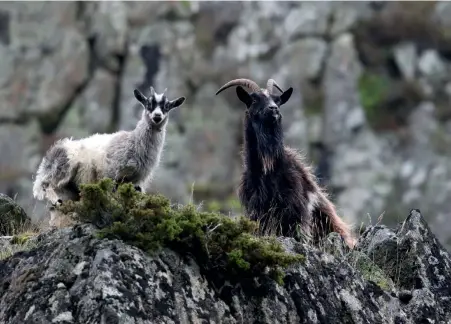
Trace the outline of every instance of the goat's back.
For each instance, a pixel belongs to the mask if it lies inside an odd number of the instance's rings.
[[[78,167],[78,170],[75,179],[77,183],[84,183],[97,181],[102,177],[105,161],[105,153],[108,146],[112,139],[117,134],[95,134],[86,138],[76,140],[70,139],[64,139],[61,144],[66,150],[72,168]]]

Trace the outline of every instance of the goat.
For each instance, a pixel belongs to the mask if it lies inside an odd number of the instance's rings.
[[[133,183],[136,189],[140,190],[139,184],[150,179],[154,170],[158,167],[164,143],[169,114],[171,110],[182,105],[185,100],[185,96],[169,101],[166,95],[167,88],[160,94],[156,93],[153,87],[150,87],[150,95],[147,99],[138,89],[134,89],[134,96],[143,107],[142,116],[133,130],[129,131],[124,130],[109,134],[95,134],[88,137],[76,140],[66,138],[56,141],[52,147],[48,149],[39,166],[33,186],[33,196],[39,200],[48,200],[54,206],[61,204],[65,199],[78,200],[80,184],[93,183],[105,177],[113,179],[116,183],[127,182]]]
[[[328,198],[326,193],[318,184],[310,166],[306,165],[299,153],[284,145],[284,140],[280,107],[288,102],[293,92],[292,87],[285,91],[272,79],[268,80],[266,89],[261,89],[254,81],[247,79],[236,79],[226,83],[217,91],[216,95],[228,88],[237,85],[236,92],[239,100],[244,103],[246,107],[244,125],[244,147],[242,153],[243,169],[237,192],[245,213],[251,219],[259,222],[260,232],[286,236],[295,236],[300,229],[307,237],[311,237],[317,242],[331,232],[338,232],[350,248],[355,245],[355,240],[348,225],[337,215],[334,205]],[[280,91],[281,95],[273,95],[273,86]],[[251,89],[250,94],[242,86]]]

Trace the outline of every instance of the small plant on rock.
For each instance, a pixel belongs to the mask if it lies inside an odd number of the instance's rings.
[[[149,253],[154,253],[163,247],[169,247],[183,255],[192,255],[204,271],[211,273],[222,273],[234,278],[253,277],[268,273],[280,283],[283,276],[282,268],[303,260],[303,256],[286,253],[281,244],[273,237],[263,237],[254,235],[258,227],[257,223],[243,217],[233,218],[218,213],[198,211],[193,205],[175,207],[170,205],[170,201],[162,195],[150,195],[137,192],[131,184],[122,184],[114,191],[114,183],[109,179],[105,179],[97,184],[87,184],[81,186],[81,200],[76,202],[69,201],[63,204],[61,211],[65,213],[72,213],[78,221],[91,223],[100,228],[99,236],[103,238],[116,238],[136,246]]]

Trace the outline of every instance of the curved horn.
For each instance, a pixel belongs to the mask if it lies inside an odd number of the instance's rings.
[[[239,85],[244,86],[248,88],[254,92],[260,91],[260,87],[254,81],[247,79],[242,78],[240,79],[235,79],[228,82],[221,87],[216,93],[216,95],[228,88],[233,86],[237,86]]]
[[[279,91],[283,93],[283,91],[282,89],[277,83],[274,79],[269,79],[267,82],[267,89],[270,95],[273,91],[273,87],[276,87]]]

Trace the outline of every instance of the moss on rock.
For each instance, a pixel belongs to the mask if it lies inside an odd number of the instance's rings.
[[[367,114],[370,119],[375,117],[378,113],[377,109],[386,99],[388,95],[389,91],[389,82],[382,76],[374,73],[366,72],[361,75],[359,79],[358,86],[359,94],[361,103]]]
[[[171,206],[170,201],[162,195],[149,195],[136,191],[131,184],[123,184],[118,187],[117,191],[113,192],[114,183],[109,179],[105,179],[97,184],[88,184],[81,186],[81,200],[76,202],[68,201],[60,207],[62,212],[72,214],[78,221],[91,223],[101,228],[98,235],[102,238],[120,239],[130,244],[134,245],[151,254],[156,252],[163,247],[169,247],[183,255],[192,255],[203,269],[208,272],[222,273],[230,278],[243,279],[268,274],[280,283],[283,276],[282,268],[303,260],[303,256],[288,254],[274,237],[255,236],[258,224],[243,217],[232,218],[218,213],[198,211],[194,205],[178,206]]]
[[[366,280],[371,281],[378,285],[382,289],[387,291],[394,288],[394,284],[390,277],[369,258],[366,254],[357,251],[353,251],[348,255],[348,259],[353,266],[359,271]]]
[[[404,80],[394,79],[381,72],[372,72],[367,69],[360,77],[358,81],[358,91],[361,104],[364,110],[370,125],[377,130],[395,130],[407,125],[410,114],[424,98],[424,94],[421,88],[417,82],[413,80]]]

